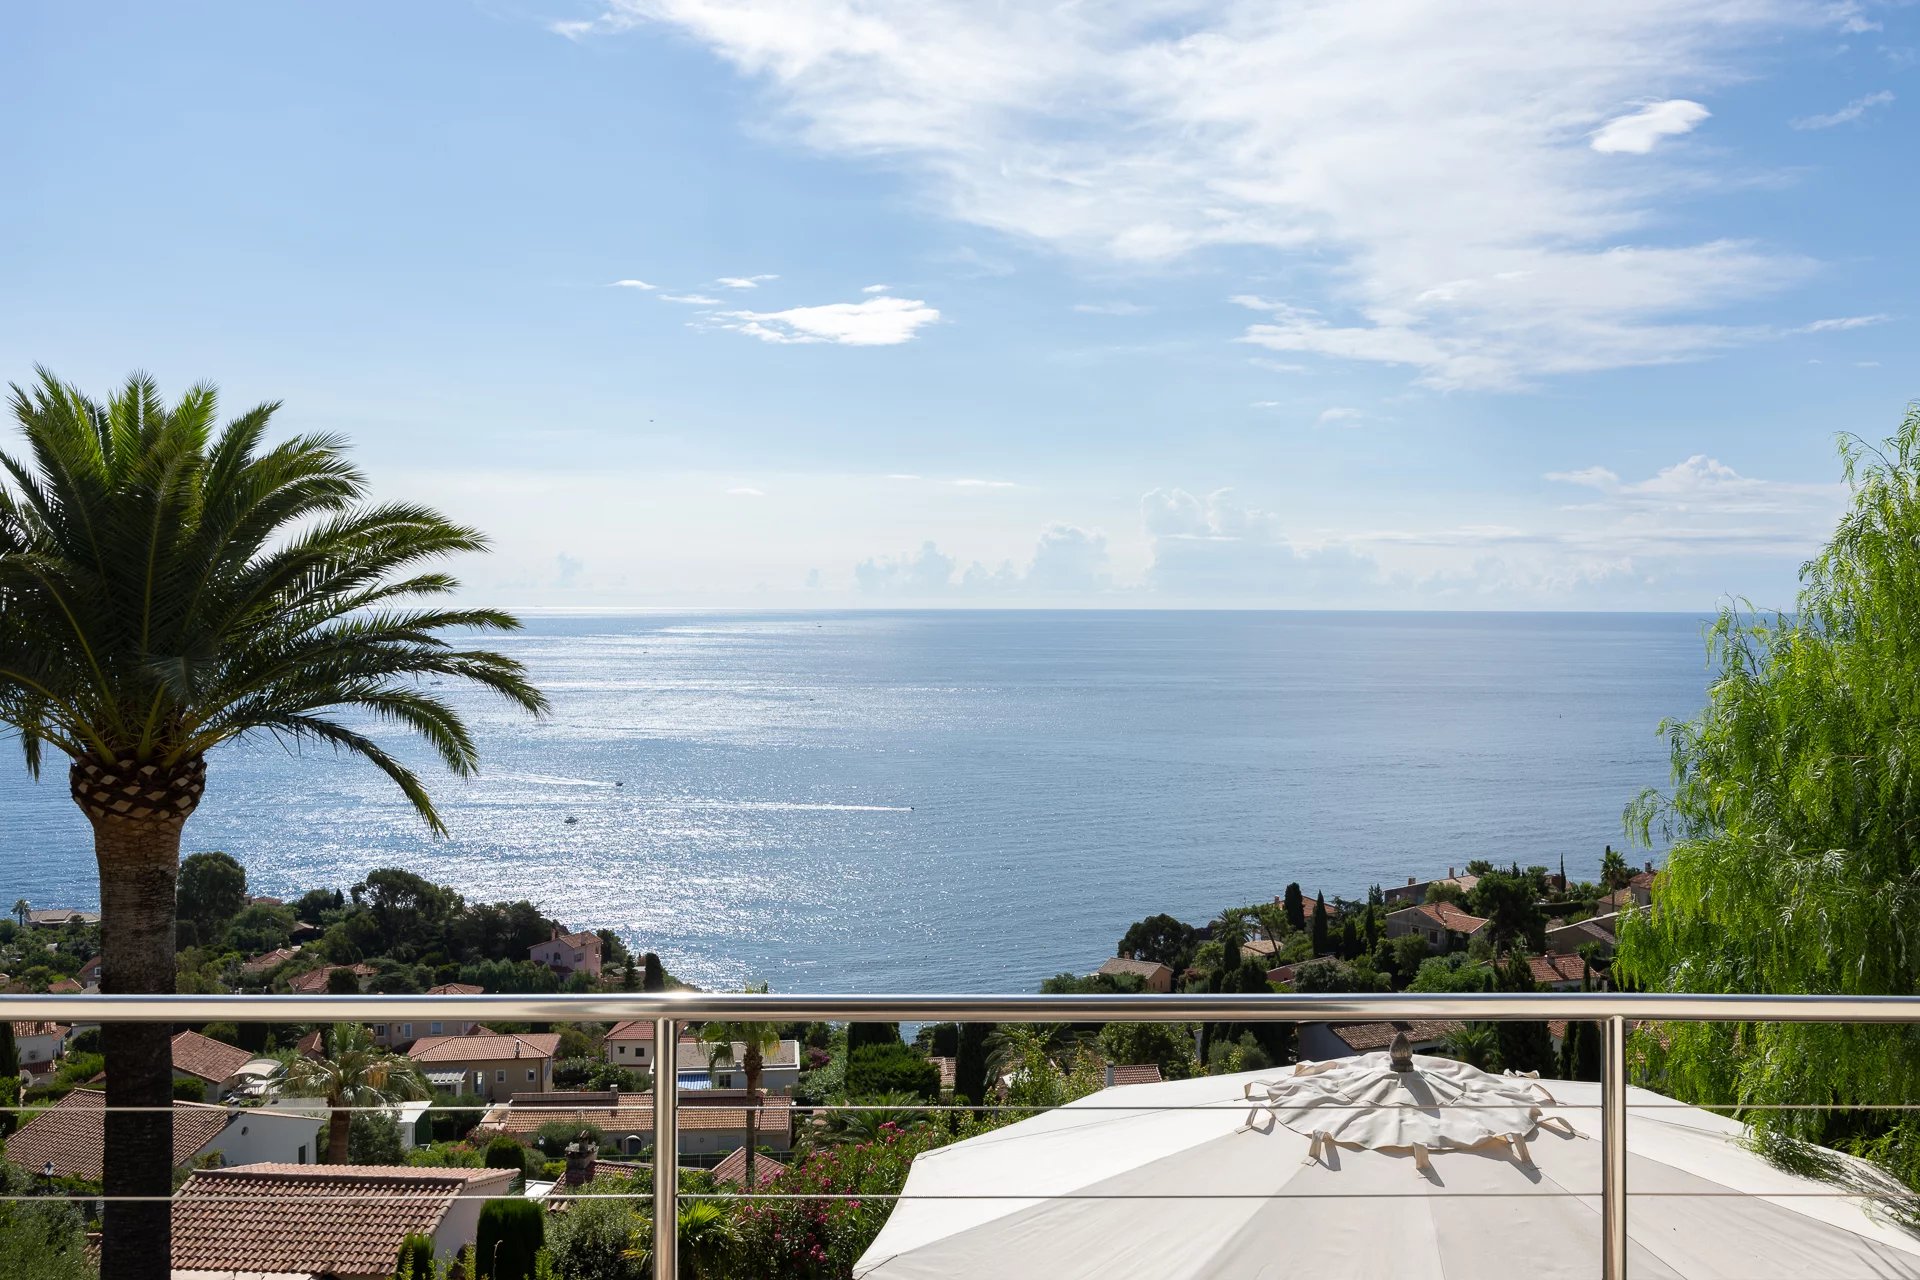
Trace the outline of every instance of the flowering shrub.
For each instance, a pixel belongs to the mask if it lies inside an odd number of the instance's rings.
[[[937,1125],[911,1134],[886,1124],[875,1141],[826,1148],[792,1166],[766,1188],[767,1193],[835,1198],[742,1202],[736,1217],[741,1241],[738,1264],[731,1273],[745,1280],[847,1280],[854,1263],[874,1239],[893,1208],[891,1197],[902,1190],[913,1156],[951,1141],[956,1135]]]

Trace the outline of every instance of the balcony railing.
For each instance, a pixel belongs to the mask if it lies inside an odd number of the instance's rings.
[[[1734,1022],[1920,1023],[1920,997],[1877,997],[1578,993],[1482,994],[1028,995],[764,995],[676,992],[663,994],[444,995],[0,996],[0,1018],[65,1022],[394,1022],[399,1021],[652,1022],[655,1082],[673,1079],[680,1029],[706,1021],[811,1022],[1107,1023],[1111,1022],[1304,1023],[1428,1020],[1487,1022],[1568,1020],[1598,1023],[1602,1030],[1601,1135],[1601,1255],[1596,1269],[1603,1280],[1623,1280],[1627,1273],[1627,1034],[1636,1022]],[[676,1222],[678,1160],[653,1159],[651,1199],[655,1224]],[[655,1152],[661,1151],[659,1135],[678,1134],[678,1090],[656,1086],[653,1091]],[[675,1232],[656,1230],[652,1269],[656,1280],[676,1280],[679,1274]],[[732,1199],[769,1198],[752,1187]]]

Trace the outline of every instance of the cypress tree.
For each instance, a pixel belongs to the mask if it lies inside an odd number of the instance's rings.
[[[994,1027],[989,1023],[965,1023],[960,1025],[956,1050],[955,1082],[954,1089],[956,1097],[974,1105],[983,1105],[987,1101],[989,1089],[989,1067],[986,1043]]]
[[[395,1280],[434,1280],[435,1274],[433,1241],[428,1235],[413,1233],[405,1237],[400,1247],[395,1273]]]
[[[1296,931],[1304,929],[1306,925],[1303,894],[1297,881],[1287,884],[1284,894],[1283,907],[1289,926]]]
[[[1329,921],[1323,892],[1317,896],[1311,922],[1311,936],[1314,955],[1319,956],[1328,954],[1329,934]]]
[[[1545,1022],[1500,1022],[1499,1029],[1500,1056],[1504,1068],[1517,1072],[1537,1071],[1549,1075],[1556,1067],[1549,1028]],[[1509,993],[1521,993],[1538,991],[1525,954],[1515,949],[1496,969],[1496,990]]]
[[[533,1280],[544,1240],[544,1208],[535,1201],[523,1199],[496,1199],[488,1202],[481,1210],[476,1230],[475,1261],[479,1280]]]
[[[666,988],[665,972],[657,955],[650,951],[645,954],[643,962],[644,976],[641,989],[646,992],[664,992]]]

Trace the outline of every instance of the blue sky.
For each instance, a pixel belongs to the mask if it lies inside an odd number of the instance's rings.
[[[213,379],[230,407],[281,398],[287,428],[345,431],[382,492],[430,500],[493,534],[496,553],[460,567],[475,596],[526,607],[1032,604],[1704,609],[1731,593],[1778,605],[1841,503],[1834,434],[1887,435],[1915,394],[1915,105],[1920,102],[1920,10],[1898,5],[1626,0],[1594,6],[1389,0],[1371,5],[1208,2],[1004,6],[812,0],[502,0],[470,4],[27,4],[0,21],[0,372],[19,381],[39,362],[96,390],[141,367],[173,388]]]

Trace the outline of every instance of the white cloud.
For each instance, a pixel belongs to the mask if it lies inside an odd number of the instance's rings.
[[[855,586],[864,594],[900,597],[969,597],[1036,596],[1050,598],[1073,597],[1109,591],[1112,582],[1105,534],[1057,521],[1043,528],[1029,563],[1022,568],[1008,560],[993,568],[976,561],[961,569],[959,560],[945,553],[931,540],[924,542],[917,552],[897,557],[878,557],[861,562],[854,569]]]
[[[1259,400],[1251,403],[1249,407],[1257,409],[1270,409],[1283,407],[1283,402],[1272,400]]]
[[[941,312],[922,301],[877,294],[861,302],[836,303],[770,312],[735,311],[718,313],[713,325],[775,343],[828,343],[859,346],[898,345],[912,340],[921,328],[938,321]]]
[[[717,278],[715,283],[728,288],[738,290],[748,290],[757,288],[761,283],[777,280],[779,276],[775,274],[762,274],[750,276],[724,277]]]
[[[981,6],[964,0],[612,0],[598,30],[661,22],[696,39],[768,90],[773,118],[805,145],[833,154],[890,160],[917,178],[930,201],[956,220],[1102,264],[1160,264],[1213,247],[1252,249],[1303,263],[1326,317],[1250,336],[1279,350],[1405,365],[1436,387],[1516,387],[1544,375],[1701,357],[1754,334],[1700,318],[1791,283],[1809,264],[1730,239],[1663,243],[1660,215],[1680,185],[1592,150],[1593,140],[1630,137],[1619,104],[1662,98],[1669,105],[1635,128],[1674,126],[1685,103],[1750,75],[1757,48],[1858,17],[1817,0],[1631,0],[1575,6],[1504,0],[1392,0],[1388,14],[1370,5],[1277,5],[1256,0],[1164,0],[1136,5]]]
[[[1648,154],[1663,138],[1689,133],[1712,114],[1703,104],[1685,99],[1673,99],[1650,104],[1633,113],[1612,119],[1591,135],[1590,146],[1594,151],[1610,154]]]
[[[1856,121],[1872,108],[1891,104],[1895,99],[1894,92],[1883,90],[1858,98],[1833,112],[1798,118],[1790,122],[1793,128],[1800,130],[1821,130]]]
[[[954,486],[964,488],[1005,489],[1018,488],[1017,482],[971,478],[958,478],[951,482]]]
[[[1889,314],[1879,313],[1873,314],[1820,319],[1803,326],[1793,331],[1800,333],[1813,333],[1851,330],[1887,322],[1893,318]]]
[[[608,287],[628,288],[646,291],[655,291],[660,286],[635,278],[612,281]]]
[[[1316,422],[1318,426],[1337,425],[1352,426],[1364,416],[1356,407],[1334,406],[1323,410],[1318,416]]]
[[[1149,314],[1153,308],[1144,305],[1125,301],[1115,301],[1102,303],[1080,303],[1074,305],[1073,310],[1080,313],[1105,316],[1122,317],[1131,317]]]
[[[755,487],[743,486],[728,488],[725,493],[732,496],[761,497],[766,496],[764,491]]]
[[[890,473],[884,478],[895,481],[917,481],[922,478],[920,475],[912,473]]]
[[[659,294],[660,300],[665,302],[690,305],[707,306],[714,306],[721,305],[720,299],[700,294],[675,295],[671,294]]]
[[[1141,498],[1141,521],[1153,549],[1146,584],[1157,593],[1170,597],[1225,602],[1266,603],[1348,603],[1365,594],[1379,578],[1379,567],[1370,557],[1347,546],[1299,544],[1286,535],[1276,514],[1241,505],[1229,489],[1220,489],[1200,498],[1181,488],[1152,490]]]
[[[890,288],[889,284],[879,283],[864,286],[860,292],[867,294],[879,294],[888,292]]]

